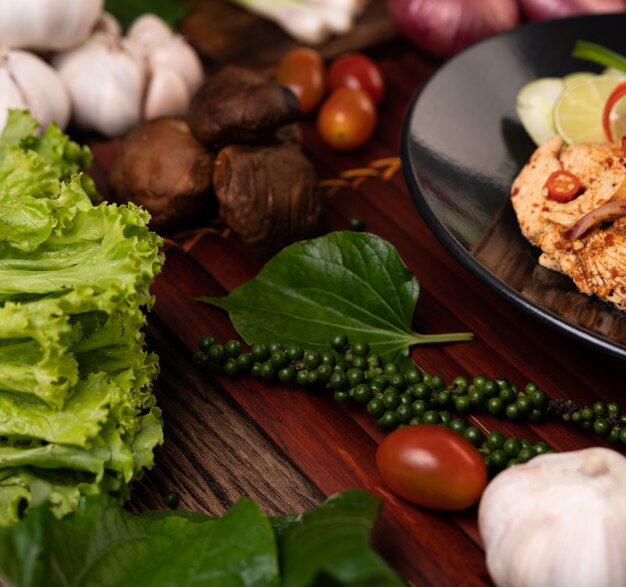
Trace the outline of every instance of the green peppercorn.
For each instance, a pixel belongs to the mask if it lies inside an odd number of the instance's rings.
[[[478,408],[482,407],[485,402],[485,394],[482,388],[476,388],[469,393],[469,399],[471,406]]]
[[[317,371],[318,370],[310,370],[308,371],[307,372],[307,379],[309,384],[313,385],[319,382],[319,375]]]
[[[202,351],[197,351],[192,357],[192,362],[197,366],[201,368],[208,367],[210,361],[209,357],[207,353]]]
[[[390,410],[396,409],[400,404],[400,400],[398,391],[394,388],[390,386],[383,394],[383,402],[386,408]]]
[[[411,390],[413,395],[416,399],[420,399],[425,400],[430,398],[431,392],[426,384],[420,382],[412,386]]]
[[[361,231],[363,230],[365,226],[365,222],[360,218],[356,217],[353,217],[349,219],[349,225],[351,230],[354,231]]]
[[[500,397],[491,397],[487,402],[486,406],[488,412],[494,415],[499,416],[503,414],[505,408],[504,403]]]
[[[520,463],[524,463],[532,459],[536,454],[533,447],[532,446],[526,447],[521,448],[518,454],[517,458]]]
[[[163,498],[166,505],[171,508],[173,509],[177,507],[179,503],[179,496],[176,492],[172,491],[170,491],[165,494]]]
[[[274,378],[276,374],[276,368],[270,361],[266,361],[260,364],[260,374],[262,378],[266,380],[270,380]]]
[[[348,338],[345,333],[341,333],[334,336],[330,341],[330,346],[338,352],[342,352],[348,345]]]
[[[399,371],[398,365],[394,362],[390,362],[384,365],[384,373],[389,376],[396,375]]]
[[[236,360],[238,365],[241,370],[246,371],[250,371],[253,364],[253,359],[250,353],[244,352],[238,356]]]
[[[282,368],[278,372],[278,377],[281,382],[285,383],[293,381],[296,375],[296,369],[292,366],[287,366]]]
[[[237,362],[235,358],[228,358],[224,363],[222,369],[224,374],[229,377],[233,378],[240,374],[240,369]]]
[[[222,345],[218,344],[214,344],[208,349],[207,354],[210,361],[219,365],[223,364],[225,357],[224,349]]]
[[[537,389],[530,393],[529,396],[532,402],[535,406],[541,408],[545,407],[548,403],[548,396],[543,390]]]
[[[317,368],[321,362],[321,357],[319,352],[312,350],[307,350],[303,356],[303,362],[308,368],[313,369]]]
[[[449,411],[445,410],[439,412],[440,420],[440,424],[444,426],[449,426],[452,421],[452,416]]]
[[[333,394],[333,395],[335,402],[342,404],[342,403],[346,403],[349,401],[350,397],[349,392],[346,390],[335,390]]]
[[[504,442],[502,449],[511,457],[516,458],[522,448],[522,445],[519,439],[515,438],[507,438]]]
[[[605,403],[606,402],[601,401],[598,401],[594,403],[593,408],[592,408],[596,416],[605,417],[608,413],[607,407]]]
[[[460,414],[466,414],[470,412],[472,405],[469,395],[463,395],[457,397],[455,401],[455,407],[456,411]]]
[[[616,402],[611,402],[607,404],[607,409],[609,417],[615,419],[619,419],[621,415],[621,410],[620,405]]]
[[[505,411],[506,417],[512,421],[514,421],[518,419],[520,414],[519,415],[519,410],[516,404],[512,403],[508,405],[507,405],[505,409]]]
[[[290,361],[301,361],[303,357],[304,353],[302,347],[295,345],[291,345],[287,348],[286,353]]]
[[[454,378],[453,383],[454,386],[461,390],[467,390],[469,386],[469,382],[465,376],[458,376]]]
[[[199,341],[199,342],[198,346],[200,350],[206,353],[211,346],[216,342],[213,336],[202,336]]]
[[[512,388],[507,385],[507,387],[501,388],[499,397],[506,405],[510,404],[515,401],[516,397],[517,397],[516,393]]]
[[[491,454],[491,465],[497,470],[501,470],[506,467],[509,460],[509,456],[504,450],[500,448],[501,449],[495,449]]]
[[[276,351],[282,351],[284,350],[284,346],[279,342],[273,342],[268,345],[268,346],[270,353],[272,353]]]
[[[268,347],[264,344],[254,344],[250,349],[250,353],[252,357],[255,361],[262,362],[266,361],[270,356],[270,352]]]
[[[544,454],[550,451],[550,448],[548,444],[543,441],[538,441],[534,446],[535,453],[538,455],[540,454]]]
[[[364,383],[361,383],[354,387],[352,395],[354,399],[357,403],[363,404],[367,404],[371,400],[373,396],[370,386]]]
[[[441,419],[439,413],[434,410],[430,410],[425,412],[423,416],[423,420],[424,424],[432,424],[436,425],[441,423]]]
[[[472,384],[473,382],[474,387],[478,389],[482,389],[486,383],[487,382],[487,378],[483,376],[475,376],[477,377],[474,377]]]
[[[281,349],[279,349],[272,352],[271,355],[270,360],[276,369],[280,369],[286,367],[289,363],[289,358],[286,352]]]
[[[235,339],[231,339],[226,342],[223,347],[224,349],[224,354],[229,358],[237,358],[242,351],[242,345],[240,341]]]
[[[472,443],[475,447],[479,447],[483,440],[483,435],[481,431],[477,428],[473,426],[469,426],[464,430],[463,436]]]
[[[399,421],[396,412],[392,410],[387,411],[380,417],[379,422],[381,427],[387,430],[391,430],[397,428]]]
[[[445,387],[445,383],[443,379],[439,376],[433,376],[431,379],[430,384],[431,388],[438,391],[439,390],[443,389]]]
[[[364,381],[364,373],[362,369],[353,367],[347,370],[346,375],[350,386],[355,386]]]
[[[530,413],[533,408],[533,404],[531,400],[528,396],[524,395],[523,396],[519,396],[516,400],[514,405],[517,407],[519,414],[526,415]]]
[[[397,418],[400,423],[408,423],[413,416],[413,414],[410,406],[405,404],[401,404],[395,409]]]
[[[296,374],[296,383],[299,385],[304,386],[308,384],[309,383],[308,376],[308,372],[305,370],[298,370]]]
[[[502,448],[504,444],[505,439],[502,433],[498,431],[493,431],[488,434],[486,438],[486,445],[489,450],[493,451]]]
[[[463,433],[467,427],[467,423],[462,419],[461,418],[452,419],[448,426],[452,430],[460,434],[464,434]]]
[[[366,408],[368,413],[376,417],[380,417],[384,413],[386,409],[382,399],[376,398],[372,398],[367,404]]]
[[[331,378],[334,371],[331,365],[326,363],[322,363],[317,367],[316,371],[318,375],[319,380],[324,383],[329,382]]]
[[[261,377],[261,363],[254,363],[250,369],[250,374],[252,377],[259,378]]]
[[[604,435],[608,435],[611,430],[611,426],[607,419],[603,418],[597,418],[593,424],[593,429],[596,434],[604,436]]]
[[[411,405],[411,407],[415,416],[423,417],[428,409],[428,405],[426,401],[422,400],[415,400]]]
[[[412,385],[418,384],[422,382],[422,374],[420,370],[415,368],[411,368],[405,373],[405,377],[408,383]]]

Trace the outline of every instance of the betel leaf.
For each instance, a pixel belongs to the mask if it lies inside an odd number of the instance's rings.
[[[125,30],[133,21],[142,14],[149,13],[155,14],[164,20],[170,27],[175,28],[178,23],[183,19],[190,9],[190,4],[181,1],[173,0],[106,0],[105,6],[106,10],[114,15]]]
[[[118,503],[104,495],[83,498],[77,510],[62,520],[57,520],[45,506],[34,507],[21,522],[0,530],[0,574],[10,587],[74,587],[91,585],[125,587],[140,585],[160,586],[251,587],[308,587],[332,585],[350,587],[401,587],[404,583],[369,546],[372,533],[382,502],[377,496],[362,491],[352,490],[333,496],[316,509],[298,515],[267,519],[253,501],[243,498],[220,519],[190,512],[151,512],[137,516],[125,511]]]
[[[263,267],[257,276],[223,298],[205,297],[199,299],[227,310],[235,328],[248,344],[277,342],[298,344],[320,350],[327,348],[329,340],[338,333],[346,333],[351,341],[367,341],[371,350],[389,360],[400,359],[408,354],[408,347],[414,344],[470,340],[473,334],[467,333],[425,335],[413,331],[411,326],[414,309],[419,295],[419,284],[390,243],[372,234],[355,232],[333,232],[316,239],[295,243],[282,250]]]
[[[383,503],[376,495],[362,491],[353,490],[332,496],[318,508],[293,516],[272,520],[277,537],[281,558],[282,586],[289,587],[344,585],[352,587],[399,587],[406,585],[375,551],[368,546]]]

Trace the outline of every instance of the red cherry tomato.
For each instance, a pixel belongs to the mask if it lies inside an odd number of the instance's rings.
[[[295,93],[299,100],[301,113],[308,113],[312,111],[318,106],[326,91],[325,68],[324,62],[321,56],[317,51],[307,48],[299,48],[287,53],[278,65],[275,74],[275,78],[278,83],[288,87]]]
[[[327,76],[328,90],[333,91],[341,87],[348,87],[365,91],[376,104],[380,103],[385,93],[385,84],[381,72],[376,63],[363,54],[348,54],[334,60],[329,67]]]
[[[375,107],[372,101],[364,91],[350,88],[340,88],[331,94],[323,104],[318,114],[317,125],[318,131],[325,142],[334,149],[344,151],[355,149],[365,143],[371,136],[375,128],[377,120],[377,115]]]
[[[549,176],[544,186],[547,191],[547,198],[560,202],[567,202],[573,199],[579,194],[581,185],[580,179],[574,174],[565,170],[557,170]]]
[[[376,462],[380,476],[393,492],[414,503],[431,508],[445,510],[461,510],[473,505],[480,497],[487,483],[487,468],[478,450],[460,434],[442,426],[423,424],[407,426],[396,430],[384,438],[377,449]]]

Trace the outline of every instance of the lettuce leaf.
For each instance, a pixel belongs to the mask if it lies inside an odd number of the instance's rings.
[[[25,112],[12,112],[0,142],[0,526],[16,522],[31,506],[45,500],[54,515],[61,516],[75,510],[82,496],[109,493],[122,500],[129,494],[128,485],[153,464],[153,449],[163,441],[161,416],[150,388],[159,370],[156,356],[146,351],[143,329],[153,299],[148,289],[163,263],[160,238],[148,230],[148,212],[136,206],[94,205],[84,188],[84,177],[76,172],[90,162],[91,155],[52,125],[40,136],[37,125]]]

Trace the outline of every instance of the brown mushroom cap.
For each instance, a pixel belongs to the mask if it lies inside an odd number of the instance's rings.
[[[300,150],[292,144],[275,143],[263,146],[231,145],[219,151],[214,168],[214,187],[220,206],[220,216],[244,242],[259,245],[265,251],[275,250],[293,241],[313,236],[318,228],[321,212],[321,203],[317,179],[313,166]]]
[[[123,203],[131,201],[146,208],[152,215],[150,226],[155,230],[167,230],[179,227],[193,219],[206,203],[211,185],[214,155],[192,135],[186,122],[182,119],[164,118],[141,123],[123,140],[113,162],[109,177],[116,201]]]
[[[227,66],[205,81],[193,97],[189,108],[187,120],[195,136],[206,145],[213,148],[219,148],[234,143],[259,141],[271,136],[277,129],[296,120],[299,114],[299,101],[292,91],[259,72],[234,66]]]

